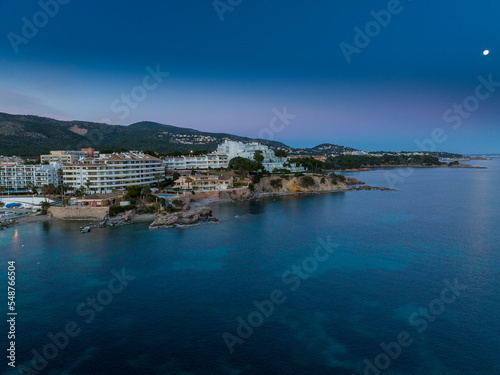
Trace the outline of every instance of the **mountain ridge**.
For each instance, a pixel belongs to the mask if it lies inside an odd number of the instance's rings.
[[[262,143],[274,150],[283,149],[290,155],[338,155],[346,152],[359,150],[349,147],[328,143],[323,143],[311,148],[295,148],[278,141],[246,137],[227,133],[205,132],[194,129],[159,123],[151,121],[140,121],[126,126],[76,120],[64,121],[36,115],[17,115],[0,112],[0,155],[13,155],[27,157],[37,157],[52,150],[77,150],[90,147],[99,150],[109,149],[148,150],[163,154],[170,152],[181,152],[186,153],[203,150],[213,151],[225,140]],[[462,157],[463,155],[444,152],[431,152],[430,155],[448,157]]]
[[[312,148],[293,148],[281,142],[240,136],[227,133],[204,132],[194,129],[181,127],[149,121],[138,122],[125,126],[75,120],[65,121],[34,115],[17,115],[0,112],[0,154],[34,157],[52,150],[77,149],[88,147],[98,149],[117,149],[122,148],[142,150],[150,150],[160,153],[177,151],[186,152],[201,150],[215,150],[219,144],[226,140],[249,142],[254,141],[267,145],[273,149],[283,148],[287,153],[309,155],[322,154],[319,150]],[[323,144],[318,146],[330,145],[332,149],[346,151],[355,151],[354,148],[330,144]]]

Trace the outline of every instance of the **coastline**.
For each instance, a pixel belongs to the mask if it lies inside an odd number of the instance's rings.
[[[460,168],[485,169],[489,169],[484,166],[475,166],[468,164],[458,164],[454,165],[442,164],[440,165],[382,165],[367,167],[356,168],[340,169],[329,169],[324,171],[331,172],[358,172],[373,171],[381,169],[404,168]]]
[[[204,207],[213,208],[220,204],[228,203],[232,202],[255,201],[268,198],[290,196],[306,196],[322,194],[343,193],[350,191],[371,190],[394,191],[394,189],[380,187],[366,186],[363,181],[355,179],[349,179],[350,183],[345,183],[343,187],[338,187],[334,189],[323,189],[303,191],[263,191],[251,193],[244,197],[235,199],[227,198],[209,198],[197,200],[189,204],[192,209],[196,210]],[[91,220],[86,219],[80,220],[66,220],[53,217],[51,214],[45,215],[29,215],[15,218],[13,223],[4,227],[4,229],[37,222],[62,221],[74,221],[84,224],[82,227],[88,226],[93,228],[100,227],[99,223],[105,223],[101,227],[112,226],[127,225],[135,223],[147,223],[152,224],[157,218],[157,214],[137,214],[135,213],[131,215],[120,214],[112,218]]]

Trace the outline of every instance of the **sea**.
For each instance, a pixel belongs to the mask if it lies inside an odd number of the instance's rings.
[[[398,191],[363,191],[271,198],[251,202],[223,203],[213,209],[220,222],[187,227],[150,230],[146,222],[79,233],[82,223],[54,221],[28,224],[0,231],[0,274],[3,318],[1,374],[99,375],[104,374],[193,375],[212,374],[249,375],[309,374],[370,375],[500,375],[500,159],[470,162],[488,169],[428,168],[378,170],[346,174],[374,186],[394,187]],[[15,262],[9,271],[15,273],[14,298],[8,298],[9,262]]]

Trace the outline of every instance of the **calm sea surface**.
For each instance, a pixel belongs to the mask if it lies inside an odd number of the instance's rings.
[[[396,183],[397,191],[365,191],[220,205],[214,212],[222,223],[172,229],[149,230],[146,224],[92,230],[88,235],[78,232],[79,223],[56,222],[32,224],[0,231],[0,273],[4,315],[7,311],[7,261],[16,261],[16,365],[43,367],[41,374],[93,375],[108,374],[310,374],[487,375],[500,374],[500,160],[474,162],[489,169],[416,169],[409,177],[406,170],[376,171],[350,174],[372,185],[388,186],[387,173]],[[3,322],[1,373],[12,373],[5,360],[8,325]],[[67,325],[75,337],[65,337]],[[126,280],[116,280],[124,271]],[[31,363],[37,352],[39,360]]]

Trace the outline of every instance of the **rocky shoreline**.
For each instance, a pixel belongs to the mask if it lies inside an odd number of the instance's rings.
[[[161,213],[157,214],[154,221],[148,227],[152,229],[161,228],[167,228],[179,226],[183,226],[194,225],[199,224],[205,222],[216,222],[220,221],[212,216],[212,210],[208,207],[205,206],[201,207],[194,207],[182,211],[170,213]]]
[[[17,220],[13,219],[4,219],[0,221],[0,230],[6,229],[14,226],[17,224]]]
[[[181,210],[174,212],[168,212],[164,210],[157,214],[138,214],[134,211],[129,211],[112,218],[107,214],[98,221],[91,222],[79,228],[84,234],[92,230],[90,229],[128,225],[137,222],[150,222],[149,228],[153,229],[195,225],[208,222],[217,223],[218,219],[214,217],[210,206],[233,201],[261,200],[270,197],[335,193],[350,191],[375,190],[388,191],[395,190],[383,187],[366,186],[364,182],[353,178],[345,178],[341,176],[319,175],[296,176],[290,175],[273,175],[261,178],[259,182],[255,183],[253,191],[249,188],[242,197],[237,199],[223,199],[217,198],[200,200]],[[0,221],[0,230],[21,224],[39,221],[57,220],[48,215],[37,215],[35,216],[6,219]],[[310,177],[304,181],[302,177]],[[303,182],[308,181],[308,185]]]

